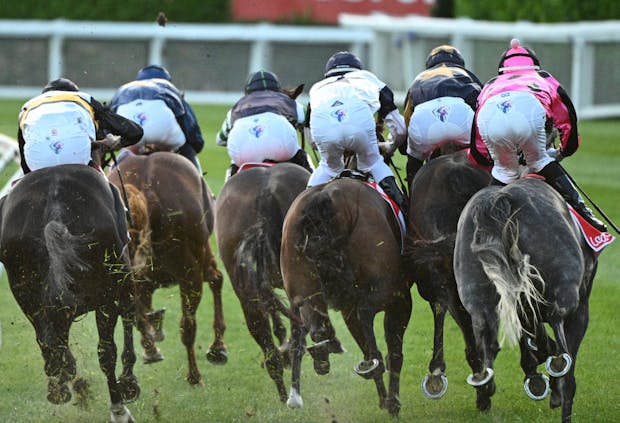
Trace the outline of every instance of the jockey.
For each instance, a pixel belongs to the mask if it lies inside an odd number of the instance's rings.
[[[384,161],[379,151],[374,113],[378,113],[378,123],[386,122],[395,147],[401,146],[406,141],[406,128],[404,120],[393,100],[393,93],[389,87],[372,73],[364,69],[362,62],[355,54],[345,51],[336,53],[330,57],[325,66],[324,79],[314,84],[309,93],[310,101],[308,121],[312,140],[317,146],[321,157],[318,167],[310,178],[308,186],[312,186],[322,184],[339,175],[344,169],[343,153],[346,149],[356,153],[359,170],[370,173],[387,195],[392,198],[404,213],[404,197],[397,185],[393,173]]]
[[[201,167],[197,155],[203,149],[204,143],[199,125],[192,109],[185,100],[183,95],[171,81],[171,75],[162,65],[149,65],[139,70],[135,80],[122,85],[117,91],[111,101],[112,110],[140,124],[144,130],[144,135],[138,146],[153,145],[160,150],[177,152],[191,161],[202,175]]]
[[[533,51],[520,45],[518,39],[513,39],[510,47],[501,57],[497,76],[487,82],[479,96],[476,117],[476,138],[472,142],[469,154],[470,160],[474,163],[491,169],[494,184],[503,185],[519,178],[519,163],[518,152],[522,152],[526,163],[530,170],[542,176],[586,220],[600,231],[607,231],[606,227],[586,205],[562,167],[558,163],[562,158],[572,155],[579,147],[576,112],[568,95],[557,80],[547,72],[540,69],[540,62]],[[555,127],[560,135],[560,147],[547,149],[547,133]]]
[[[139,125],[114,113],[88,94],[80,91],[77,85],[69,79],[61,78],[49,82],[44,88],[41,95],[35,97],[24,104],[19,115],[18,139],[22,170],[24,174],[46,167],[64,164],[77,164],[94,165],[91,159],[91,143],[105,138],[109,134],[121,136],[120,147],[132,145],[139,141],[143,133]]]
[[[483,84],[472,72],[465,68],[465,63],[461,54],[454,46],[442,45],[432,49],[426,60],[425,70],[417,75],[408,91],[405,103],[404,118],[408,128],[407,163],[407,180],[410,188],[414,176],[435,149],[451,142],[466,147],[471,143],[471,130],[477,98]]]
[[[227,173],[226,179],[235,174],[240,166],[249,162],[262,162],[266,161],[283,162],[289,161],[303,167],[312,173],[314,169],[308,159],[306,152],[299,146],[296,129],[301,127],[305,120],[305,111],[303,105],[291,98],[282,89],[278,78],[274,73],[263,70],[259,70],[251,75],[247,80],[244,91],[245,95],[235,103],[228,112],[216,137],[216,145],[225,146],[231,159],[231,165]]]

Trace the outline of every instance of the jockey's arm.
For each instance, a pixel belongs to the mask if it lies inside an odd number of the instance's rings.
[[[204,146],[204,142],[198,122],[192,109],[187,102],[183,98],[183,102],[185,113],[178,119],[181,127],[185,135],[187,144],[188,144],[194,149],[196,153],[200,153]]]
[[[226,117],[224,120],[220,129],[216,135],[216,141],[217,145],[221,146],[226,147],[229,134],[232,128],[231,121],[231,116],[232,108],[227,113]]]
[[[99,131],[98,138],[103,138],[107,132],[121,137],[121,143],[120,147],[126,147],[137,143],[143,137],[143,130],[141,126],[133,121],[115,113],[110,110],[93,98],[91,98],[91,105],[95,113],[95,118],[99,123]]]
[[[24,154],[24,150],[25,140],[23,136],[21,128],[19,128],[18,131],[18,137],[17,135],[20,158],[20,163],[23,173],[26,174],[30,172],[30,169],[26,163]]]

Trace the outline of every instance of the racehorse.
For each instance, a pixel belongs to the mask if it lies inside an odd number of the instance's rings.
[[[239,171],[225,183],[218,197],[216,210],[215,231],[219,253],[241,305],[249,331],[262,350],[267,371],[275,384],[281,401],[286,401],[287,395],[283,379],[283,368],[288,362],[287,330],[279,314],[285,308],[275,294],[274,288],[284,288],[280,271],[280,246],[283,220],[292,202],[306,187],[310,174],[299,165],[288,163],[279,163],[268,167],[259,166]],[[273,335],[278,340],[281,350],[274,345]]]
[[[329,354],[344,352],[329,318],[328,308],[339,310],[350,332],[363,353],[364,358],[355,367],[356,373],[365,378],[374,380],[378,394],[380,407],[388,410],[391,415],[398,415],[400,409],[399,390],[399,379],[402,366],[402,345],[404,333],[410,318],[412,305],[410,291],[401,271],[401,230],[390,206],[375,190],[359,180],[341,178],[308,189],[295,200],[285,219],[282,237],[281,266],[285,289],[288,295],[292,314],[291,358],[292,374],[292,385],[287,405],[299,409],[303,404],[300,392],[301,363],[308,331],[314,344],[306,348],[314,360],[314,368],[317,374],[327,374],[330,368]],[[384,331],[388,352],[389,387],[386,392],[383,376],[386,367],[381,353],[378,348],[373,328],[374,316],[384,310]]]
[[[126,192],[131,216],[130,232],[131,236],[130,249],[136,287],[136,307],[138,328],[142,334],[141,343],[145,351],[144,356],[145,364],[164,359],[155,342],[163,340],[164,335],[161,329],[162,310],[152,311],[152,295],[157,288],[178,284],[180,289],[182,312],[180,323],[181,339],[187,351],[188,359],[187,381],[191,384],[197,384],[202,379],[196,361],[194,347],[197,326],[196,313],[202,296],[203,282],[207,280],[214,297],[214,340],[207,352],[207,358],[211,363],[224,364],[227,360],[226,346],[223,340],[225,325],[222,308],[221,290],[223,280],[209,242],[214,222],[214,197],[205,181],[190,161],[178,154],[170,152],[156,152],[149,155],[128,155],[109,173],[110,181]]]
[[[441,398],[446,392],[448,385],[444,355],[443,333],[446,312],[449,311],[461,329],[464,337],[466,347],[465,352],[469,365],[473,366],[476,359],[476,352],[471,319],[459,299],[453,269],[453,243],[459,216],[466,203],[475,193],[489,184],[491,177],[488,172],[471,164],[467,158],[465,150],[434,158],[424,165],[417,174],[411,187],[408,226],[405,244],[404,259],[407,277],[417,285],[418,292],[430,305],[434,320],[433,354],[428,367],[429,371],[422,383],[422,388],[425,395],[432,399]]]
[[[587,327],[589,316],[588,301],[597,267],[597,256],[585,241],[566,204],[559,194],[545,182],[534,178],[524,178],[503,187],[492,186],[482,190],[472,197],[464,209],[458,223],[454,257],[454,270],[460,298],[472,319],[477,348],[481,359],[467,382],[479,388],[493,381],[493,364],[499,350],[498,327],[501,321],[505,337],[512,344],[519,342],[522,354],[521,363],[526,375],[525,387],[528,392],[530,382],[540,385],[541,375],[536,372],[536,366],[545,360],[539,357],[547,354],[546,367],[551,377],[551,408],[562,407],[562,422],[570,422],[576,385],[574,371],[577,353]],[[544,323],[550,324],[555,340],[551,339],[545,328]],[[488,407],[493,392],[489,390]]]
[[[139,385],[132,371],[136,359],[133,347],[133,331],[134,312],[130,266],[124,247],[127,241],[127,230],[123,205],[118,196],[113,196],[112,187],[101,172],[91,167],[82,165],[62,165],[40,169],[25,175],[0,202],[0,259],[5,265],[10,286],[16,301],[33,326],[44,361],[44,369],[48,379],[48,400],[55,404],[67,403],[73,395],[68,384],[73,381],[73,390],[78,396],[88,394],[82,389],[88,387],[81,378],[76,378],[76,362],[68,346],[70,326],[78,316],[94,310],[99,335],[98,352],[100,366],[106,377],[110,399],[111,421],[133,421],[131,414],[122,402],[134,400],[139,396]],[[118,381],[115,374],[117,357],[114,331],[120,314],[124,330],[123,369]]]

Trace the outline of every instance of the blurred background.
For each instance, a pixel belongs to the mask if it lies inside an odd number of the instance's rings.
[[[137,70],[148,63],[161,63],[170,70],[175,84],[184,91],[189,102],[231,104],[240,97],[247,74],[261,68],[275,72],[286,87],[306,83],[306,91],[322,76],[325,61],[333,52],[346,49],[356,52],[370,69],[391,86],[400,102],[414,77],[422,69],[427,53],[436,45],[448,43],[460,48],[468,65],[484,82],[496,74],[499,58],[514,36],[535,50],[544,68],[559,79],[571,95],[581,119],[620,116],[620,34],[620,3],[616,0],[506,0],[500,3],[494,0],[194,0],[100,1],[93,3],[76,0],[58,0],[51,2],[23,0],[18,2],[0,1],[0,98],[27,98],[37,94],[49,80],[62,76],[75,80],[82,89],[103,100],[109,99],[118,86],[133,79]]]

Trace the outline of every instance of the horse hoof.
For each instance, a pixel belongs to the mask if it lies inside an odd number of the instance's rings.
[[[448,381],[444,374],[428,374],[423,380],[421,384],[422,389],[425,396],[430,399],[439,399],[444,396],[447,390],[448,386]]]
[[[467,383],[472,386],[477,387],[482,386],[489,382],[493,377],[494,373],[493,369],[489,368],[487,368],[482,376],[471,374],[467,377]]]
[[[64,404],[70,401],[72,397],[71,391],[66,383],[59,383],[58,381],[54,381],[50,380],[48,383],[48,393],[47,398],[50,403],[57,405]]]
[[[314,360],[314,368],[315,372],[319,375],[325,375],[329,373],[330,371],[330,362],[327,360]]]
[[[386,407],[387,409],[389,414],[393,417],[397,417],[399,414],[401,407],[401,406],[400,402],[398,398],[393,398],[395,399],[388,399],[387,402]]]
[[[122,404],[112,404],[110,407],[110,423],[135,423],[135,421],[129,410]]]
[[[526,378],[524,385],[524,389],[529,398],[536,400],[541,400],[545,398],[549,394],[550,390],[549,378],[545,375],[539,374],[534,375]]]
[[[561,377],[567,374],[570,369],[572,365],[572,359],[569,354],[563,353],[559,356],[551,356],[547,358],[546,363],[546,369],[550,376],[555,377]]]
[[[329,340],[325,340],[320,342],[306,348],[306,351],[310,354],[314,361],[314,368],[316,373],[320,375],[324,375],[329,373],[330,369],[329,354]]]
[[[209,348],[206,354],[207,361],[213,364],[218,365],[223,365],[227,363],[228,359],[227,351],[225,347],[221,347],[219,348]]]
[[[374,373],[379,367],[380,363],[378,359],[374,358],[371,360],[362,360],[354,366],[354,371],[359,375],[366,379],[370,379],[374,378]]]
[[[128,376],[121,376],[118,381],[118,385],[120,390],[122,399],[124,403],[128,403],[136,401],[139,398],[141,391],[137,377],[134,375],[130,375]]]
[[[165,307],[164,308],[153,311],[146,314],[146,318],[153,328],[154,331],[153,336],[153,342],[162,342],[165,338],[165,333],[163,329],[163,324],[165,311]]]
[[[155,351],[151,353],[147,352],[146,351],[143,355],[143,363],[146,364],[150,364],[162,361],[164,360],[164,356],[163,355],[158,348]]]
[[[197,385],[201,383],[201,376],[200,372],[196,371],[195,372],[189,371],[186,377],[187,382],[191,385]]]
[[[287,402],[286,402],[288,407],[292,409],[301,409],[303,406],[303,400],[301,396],[298,391],[294,388],[291,388]]]

